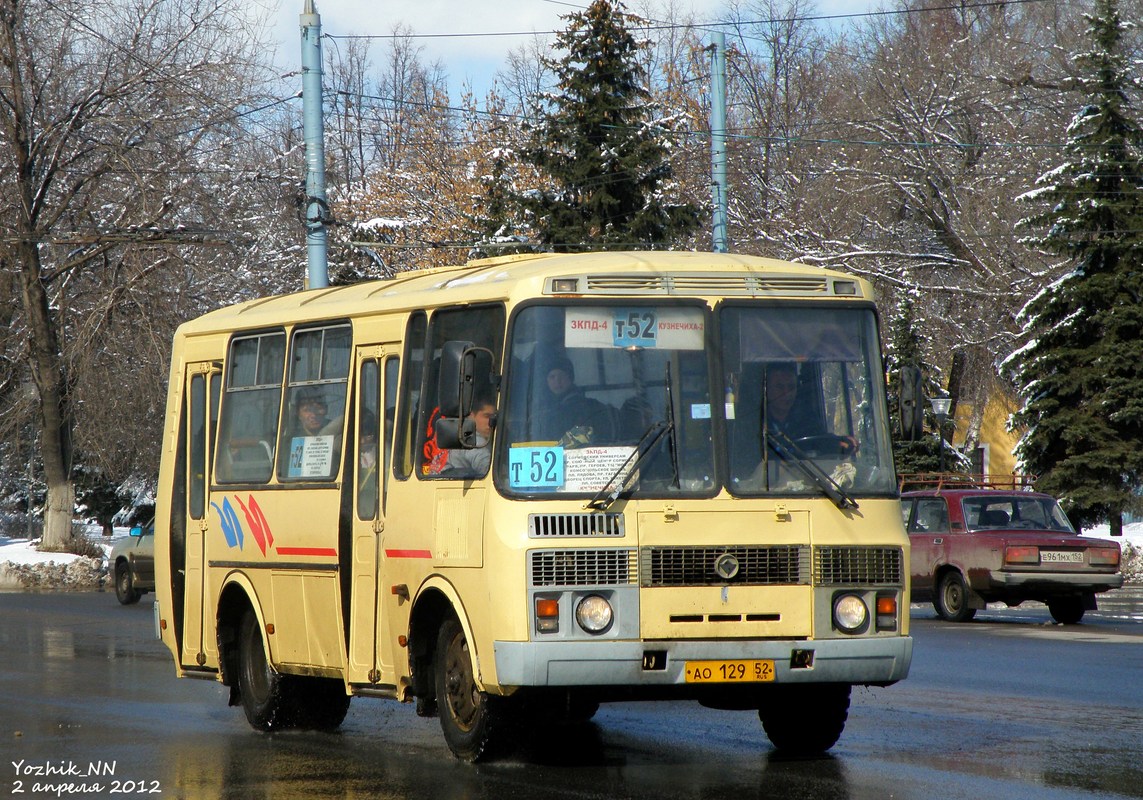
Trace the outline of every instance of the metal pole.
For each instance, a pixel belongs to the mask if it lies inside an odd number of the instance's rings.
[[[712,241],[712,251],[722,253],[728,251],[727,220],[727,166],[726,137],[726,77],[725,34],[716,31],[713,35],[711,77],[712,83],[711,136],[712,174],[711,183],[713,212]]]
[[[330,218],[326,196],[324,164],[324,132],[323,117],[321,33],[320,18],[313,0],[305,0],[303,12],[300,16],[303,93],[303,125],[306,166],[305,226],[307,233],[308,272],[307,281],[309,288],[323,288],[328,286],[327,227]]]

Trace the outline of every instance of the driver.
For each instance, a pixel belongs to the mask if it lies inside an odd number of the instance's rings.
[[[768,365],[765,376],[765,391],[763,400],[767,428],[785,435],[791,439],[798,439],[823,433],[821,426],[808,422],[804,414],[800,416],[794,411],[797,403],[798,383],[797,370],[795,364],[788,362],[778,362]]]
[[[798,377],[796,364],[789,362],[777,362],[767,365],[765,377],[765,391],[763,399],[767,429],[778,433],[795,442],[827,435],[836,452],[843,457],[850,456],[856,451],[857,443],[853,436],[829,434],[819,417],[798,406]]]

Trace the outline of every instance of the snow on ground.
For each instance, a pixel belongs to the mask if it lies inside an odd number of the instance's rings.
[[[69,554],[39,552],[35,547],[37,540],[0,535],[0,590],[6,589],[63,587],[68,588],[96,588],[104,584],[107,571],[107,557],[115,542],[129,534],[127,528],[116,528],[111,538],[103,537],[98,526],[89,526],[84,534],[105,552],[102,560]],[[1123,550],[1123,571],[1126,581],[1143,583],[1143,522],[1125,524],[1123,537],[1112,539],[1107,525],[1086,529],[1084,535],[1111,539],[1119,542]]]
[[[128,528],[115,529],[112,537],[106,538],[102,536],[100,526],[87,526],[83,534],[103,551],[102,559],[63,553],[41,552],[35,548],[39,540],[0,534],[0,590],[36,588],[58,588],[87,589],[98,588],[104,584],[107,571],[107,558],[116,540],[129,535]]]

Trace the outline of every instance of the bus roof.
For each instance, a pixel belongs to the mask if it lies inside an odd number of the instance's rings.
[[[522,300],[546,295],[575,296],[767,297],[873,299],[869,283],[846,273],[761,257],[707,252],[625,251],[566,254],[527,254],[475,260],[461,266],[432,268],[399,273],[391,278],[367,281],[347,286],[315,289],[257,299],[218,309],[180,326],[180,336],[280,325],[283,321],[298,323],[334,318],[349,318],[368,313],[429,308],[446,303],[470,303],[495,300]],[[556,279],[575,279],[574,290],[551,282]]]

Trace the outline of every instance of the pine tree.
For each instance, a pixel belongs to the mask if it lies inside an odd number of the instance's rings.
[[[653,119],[654,108],[638,56],[644,45],[638,42],[627,27],[640,21],[607,0],[596,0],[584,11],[567,15],[568,27],[557,34],[556,49],[564,52],[563,58],[545,60],[557,79],[557,93],[535,98],[537,122],[528,129],[529,139],[521,156],[544,176],[544,186],[516,196],[542,244],[558,252],[588,249],[668,246],[692,233],[701,223],[699,208],[684,202],[671,202],[667,196],[674,189],[665,121]]]
[[[1038,488],[1060,495],[1073,520],[1081,525],[1109,519],[1114,534],[1120,532],[1123,512],[1137,506],[1136,490],[1143,475],[1143,233],[1143,168],[1140,127],[1131,115],[1127,89],[1132,83],[1120,45],[1124,29],[1115,0],[1098,0],[1088,18],[1092,48],[1076,58],[1083,72],[1078,83],[1088,100],[1070,124],[1066,150],[1071,160],[1042,176],[1025,200],[1041,203],[1046,209],[1023,222],[1048,231],[1033,242],[1045,250],[1069,258],[1069,271],[1033,298],[1021,313],[1028,343],[1009,358],[1024,404],[1013,418],[1013,426],[1027,428],[1016,450],[1024,471],[1039,476]]]

